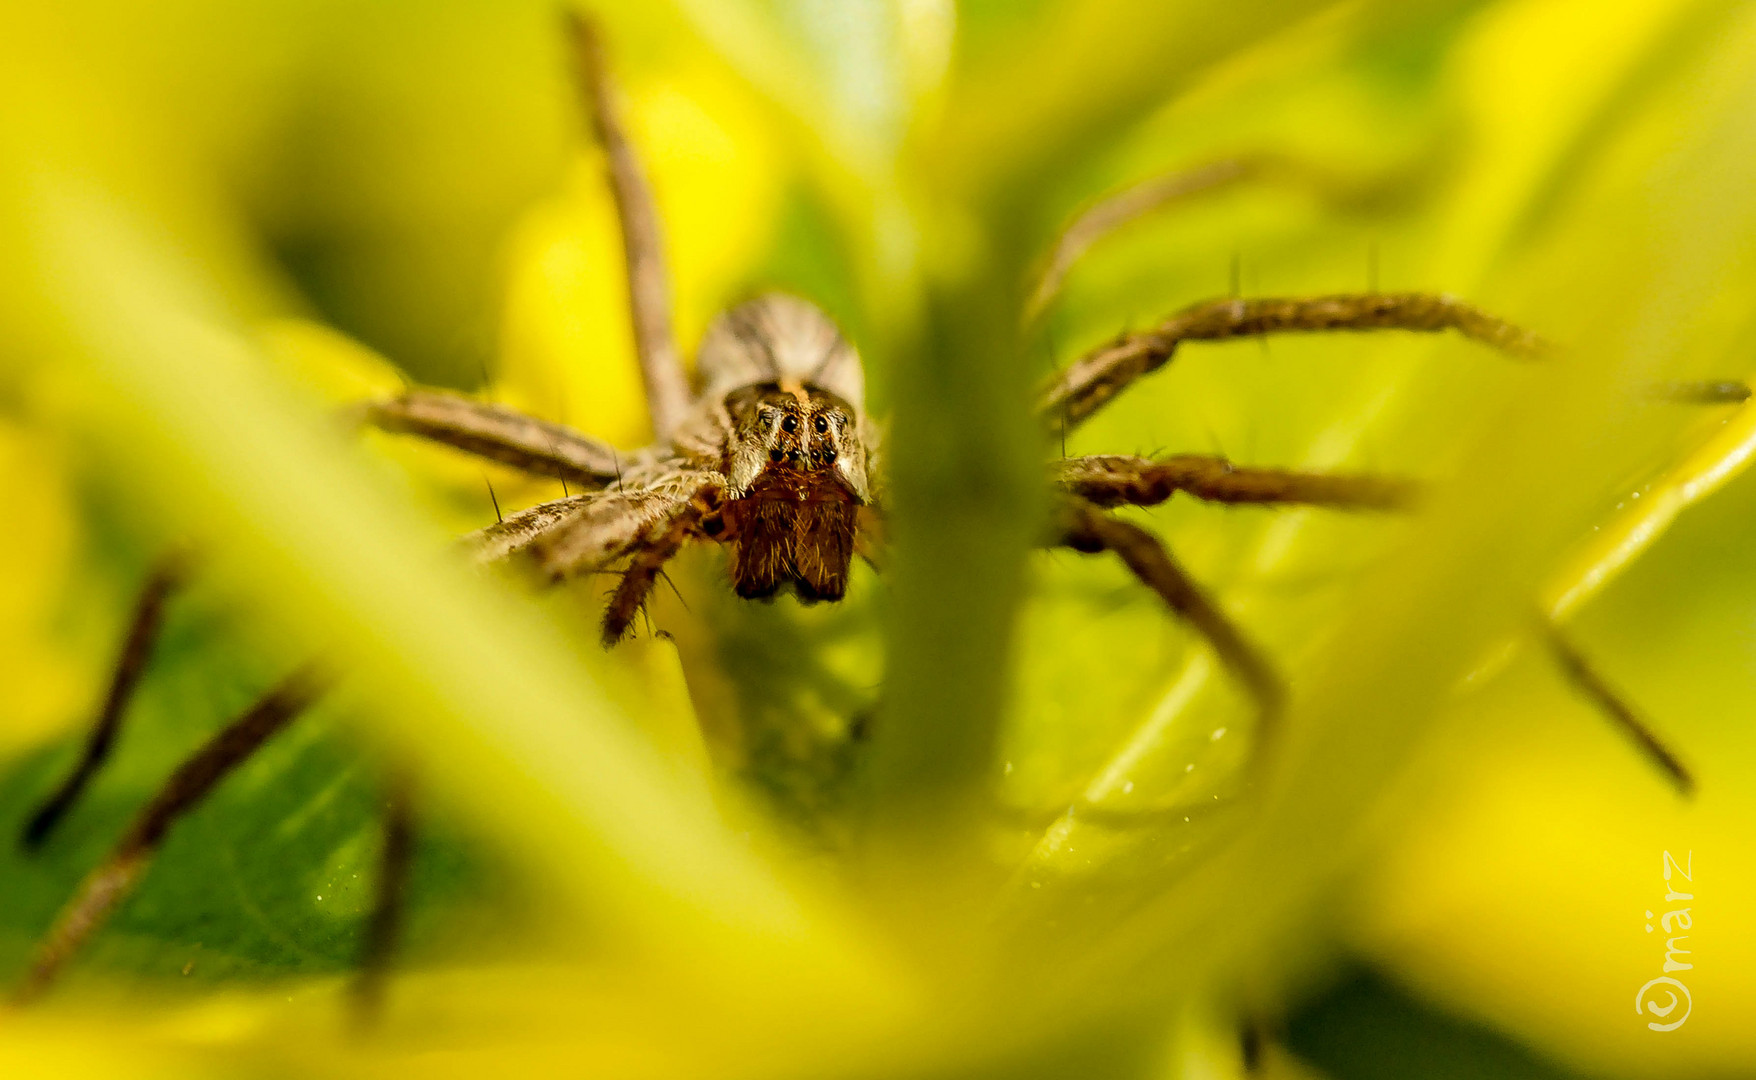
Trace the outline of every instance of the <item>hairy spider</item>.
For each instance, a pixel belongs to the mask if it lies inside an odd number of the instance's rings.
[[[797,296],[769,293],[717,317],[698,350],[692,387],[674,344],[660,224],[645,178],[618,119],[615,95],[592,27],[577,19],[571,25],[586,106],[604,151],[623,236],[635,340],[655,442],[627,455],[576,430],[454,393],[419,388],[360,407],[364,423],[438,442],[540,476],[559,478],[581,491],[511,514],[465,539],[481,563],[525,559],[551,580],[608,571],[619,574],[601,623],[606,646],[626,636],[667,562],[688,542],[723,545],[732,587],[741,598],[764,599],[788,590],[805,602],[840,600],[856,553],[877,559],[882,504],[876,429],[866,415],[864,376],[858,353],[824,312]],[[1060,459],[1049,468],[1054,501],[1045,545],[1114,555],[1200,634],[1256,702],[1266,737],[1282,709],[1284,692],[1274,666],[1186,573],[1152,532],[1107,512],[1116,507],[1157,505],[1178,492],[1214,502],[1388,510],[1408,505],[1414,486],[1397,478],[1244,467],[1211,455],[1097,456]],[[1165,366],[1182,343],[1292,332],[1450,330],[1518,358],[1538,358],[1549,349],[1539,337],[1446,295],[1370,293],[1282,299],[1219,299],[1192,305],[1148,330],[1120,336],[1069,365],[1044,391],[1036,409],[1045,432],[1065,431],[1085,421],[1139,378]],[[137,883],[173,824],[328,688],[320,666],[295,671],[184,763],[65,906],[39,950],[19,997],[38,994]],[[151,650],[164,605],[187,572],[186,557],[166,559],[143,591],[105,706],[76,769],[26,824],[25,844],[41,845],[102,763]],[[1030,307],[1040,310],[1070,259],[1101,232],[1171,197],[1247,174],[1247,168],[1210,167],[1100,207],[1070,226]],[[409,853],[409,820],[400,785],[395,785],[377,909],[368,934],[362,984],[371,995],[392,939]],[[1686,788],[1683,768],[1558,635],[1551,640],[1564,670]]]
[[[701,391],[670,425],[654,410],[662,441],[628,458],[569,429],[451,394],[418,390],[367,407],[370,421],[387,430],[416,434],[543,475],[559,476],[588,490],[508,516],[467,539],[480,560],[497,561],[527,551],[544,573],[556,579],[603,570],[628,558],[604,616],[604,641],[611,645],[626,634],[666,562],[690,539],[725,544],[733,588],[744,598],[768,598],[789,587],[802,601],[839,600],[845,592],[863,509],[874,506],[868,449],[875,437],[863,411],[864,381],[858,355],[824,313],[799,297],[770,293],[722,315],[710,326],[697,357]],[[648,375],[648,383],[682,377],[680,370]]]

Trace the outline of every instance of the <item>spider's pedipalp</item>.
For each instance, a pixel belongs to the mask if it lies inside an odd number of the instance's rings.
[[[656,523],[634,548],[629,564],[624,570],[605,610],[602,627],[602,639],[607,648],[626,637],[635,617],[643,608],[666,563],[680,551],[683,545],[695,532],[704,510],[699,504],[692,502],[669,520]]]
[[[1224,457],[1208,455],[1175,455],[1158,459],[1121,455],[1095,455],[1056,461],[1054,482],[1067,492],[1100,507],[1158,505],[1180,491],[1210,502],[1305,505],[1347,509],[1392,510],[1409,508],[1417,497],[1417,485],[1408,479],[1364,474],[1336,474],[1235,466]]]
[[[630,558],[604,616],[604,642],[609,646],[622,639],[666,564],[690,538],[718,541],[726,538],[721,501],[725,477],[712,471],[679,469],[638,484],[556,500],[526,509],[466,537],[464,543],[473,550],[478,562],[498,562],[527,551],[542,574],[554,581],[604,570],[625,556]]]
[[[1089,502],[1074,498],[1065,501],[1057,517],[1055,544],[1086,553],[1112,552],[1208,642],[1223,663],[1243,685],[1259,707],[1262,741],[1272,740],[1284,708],[1285,688],[1270,664],[1229,619],[1184,572],[1157,537],[1139,526],[1111,517]]]
[[[1306,298],[1218,299],[1191,305],[1150,330],[1125,335],[1084,355],[1055,379],[1040,399],[1037,413],[1047,429],[1071,429],[1086,420],[1134,380],[1167,364],[1182,341],[1219,340],[1287,332],[1359,331],[1393,329],[1420,332],[1451,330],[1516,357],[1535,359],[1548,354],[1551,346],[1537,335],[1446,295],[1417,293],[1338,295]]]

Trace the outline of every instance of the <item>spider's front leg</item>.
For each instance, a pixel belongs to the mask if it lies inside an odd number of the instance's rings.
[[[1154,506],[1180,491],[1206,501],[1236,504],[1319,506],[1338,509],[1391,510],[1409,507],[1417,496],[1417,486],[1407,479],[1369,474],[1339,474],[1236,466],[1221,456],[1175,455],[1156,460],[1137,456],[1095,455],[1061,460],[1054,465],[1054,483],[1064,499],[1056,524],[1056,544],[1088,553],[1111,551],[1207,640],[1222,661],[1258,701],[1265,733],[1270,733],[1284,703],[1284,690],[1272,666],[1174,561],[1161,542],[1149,531],[1105,514],[1102,510],[1122,506]]]
[[[1175,455],[1158,459],[1124,455],[1095,455],[1061,460],[1055,464],[1055,484],[1070,494],[1101,507],[1158,505],[1180,491],[1206,501],[1239,504],[1303,505],[1345,509],[1394,510],[1409,508],[1418,496],[1418,485],[1408,479],[1381,475],[1313,472],[1236,466],[1223,457],[1211,455]]]
[[[1054,525],[1053,544],[1092,554],[1108,551],[1118,556],[1135,576],[1155,592],[1208,642],[1225,666],[1238,678],[1259,707],[1262,738],[1272,739],[1285,704],[1286,690],[1271,664],[1172,558],[1169,552],[1153,533],[1107,514],[1092,503],[1075,496],[1066,498],[1058,509]]]
[[[1132,456],[1096,455],[1062,460],[1055,465],[1055,484],[1081,510],[1074,520],[1084,533],[1069,533],[1059,543],[1084,551],[1115,550],[1144,582],[1155,589],[1208,639],[1224,662],[1262,699],[1256,687],[1266,666],[1237,651],[1243,637],[1229,626],[1217,636],[1206,628],[1215,619],[1224,619],[1209,602],[1210,615],[1198,616],[1183,607],[1115,543],[1093,541],[1107,530],[1131,529],[1136,533],[1121,541],[1137,548],[1158,542],[1149,533],[1110,519],[1102,528],[1092,523],[1100,508],[1159,505],[1179,491],[1207,501],[1239,504],[1320,506],[1333,509],[1396,510],[1409,508],[1418,496],[1418,485],[1408,479],[1368,474],[1339,474],[1239,467],[1218,456],[1178,455],[1156,460]],[[1685,796],[1693,791],[1694,779],[1685,765],[1628,700],[1611,687],[1550,619],[1541,619],[1538,630],[1564,676],[1606,717],[1630,736],[1645,757]],[[1195,587],[1185,579],[1178,588],[1191,593]]]
[[[1217,456],[1178,455],[1158,460],[1121,455],[1102,455],[1062,460],[1055,465],[1055,483],[1064,498],[1055,523],[1054,544],[1087,553],[1111,552],[1197,631],[1257,701],[1265,737],[1270,737],[1284,705],[1285,690],[1272,665],[1186,574],[1155,535],[1142,528],[1104,513],[1106,507],[1158,505],[1180,491],[1208,501],[1379,510],[1407,507],[1415,496],[1415,485],[1404,479],[1362,474],[1334,474],[1238,467]]]
[[[1519,358],[1539,358],[1551,350],[1541,337],[1451,297],[1424,293],[1371,293],[1301,298],[1221,299],[1194,304],[1149,330],[1125,335],[1084,355],[1052,382],[1039,401],[1039,416],[1050,429],[1071,430],[1095,413],[1139,377],[1165,366],[1183,341],[1255,337],[1288,332],[1400,330],[1418,332],[1454,331]]]

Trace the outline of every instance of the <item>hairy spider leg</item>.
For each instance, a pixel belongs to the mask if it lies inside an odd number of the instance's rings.
[[[1418,496],[1418,485],[1409,479],[1371,474],[1344,474],[1236,466],[1224,457],[1209,455],[1173,455],[1157,459],[1118,455],[1095,455],[1058,461],[1055,467],[1056,481],[1064,490],[1100,507],[1160,505],[1178,491],[1206,501],[1236,504],[1298,505],[1367,510],[1395,510],[1410,507]]]
[[[1186,621],[1208,642],[1223,663],[1243,685],[1259,707],[1260,738],[1265,745],[1273,741],[1285,705],[1285,689],[1270,663],[1190,578],[1155,535],[1139,526],[1111,517],[1084,499],[1068,498],[1062,507],[1056,525],[1056,543],[1084,553],[1110,552],[1118,556],[1135,576],[1160,596],[1174,613]]]
[[[1223,159],[1182,171],[1151,178],[1094,203],[1066,226],[1057,237],[1024,310],[1024,324],[1034,324],[1058,295],[1067,273],[1095,243],[1122,225],[1177,202],[1233,185],[1261,173],[1262,162],[1249,158]]]
[[[407,902],[407,886],[414,854],[415,824],[412,795],[413,779],[408,769],[394,766],[386,772],[382,843],[375,903],[366,931],[359,971],[353,985],[356,1025],[363,1028],[375,1023],[383,1008],[390,963],[401,934]]]
[[[699,534],[702,521],[714,508],[705,489],[686,508],[667,519],[661,519],[648,529],[637,544],[628,565],[623,571],[605,612],[602,627],[602,640],[606,646],[613,645],[626,637],[636,615],[644,609],[646,601],[666,563],[678,553],[686,541]]]
[[[1157,503],[1179,490],[1221,501],[1274,502],[1299,500],[1273,497],[1301,490],[1327,505],[1378,506],[1405,500],[1410,489],[1396,481],[1372,477],[1322,477],[1278,470],[1239,470],[1221,458],[1188,455],[1159,462],[1115,456],[1062,462],[1062,483],[1073,494],[1058,523],[1060,544],[1086,552],[1112,551],[1208,641],[1257,701],[1265,740],[1271,740],[1284,706],[1285,690],[1270,664],[1174,562],[1159,540],[1146,530],[1107,516],[1080,495],[1089,492],[1098,504]],[[1432,332],[1450,328],[1519,356],[1542,356],[1549,348],[1539,337],[1449,297],[1407,293],[1254,300],[1229,298],[1192,304],[1149,331],[1126,334],[1086,354],[1054,380],[1039,402],[1038,415],[1047,426],[1072,427],[1088,419],[1136,379],[1166,365],[1183,341],[1259,336],[1277,332],[1400,329]]]
[[[66,964],[134,890],[172,826],[199,806],[212,790],[326,691],[329,681],[309,664],[291,675],[182,762],[142,810],[102,864],[88,874],[60,911],[13,996],[14,1004],[28,1003],[47,991]],[[21,839],[28,848],[39,848],[105,763],[162,627],[165,604],[188,579],[193,557],[181,549],[161,559],[142,588],[105,703],[77,767],[32,815]],[[409,823],[406,799],[393,791],[389,804],[386,846],[372,921],[369,925],[360,975],[361,982],[383,981],[381,971],[393,948],[407,873]]]
[[[1454,331],[1520,359],[1538,359],[1553,352],[1552,346],[1535,334],[1445,295],[1401,293],[1251,300],[1220,299],[1190,305],[1150,331],[1123,336],[1084,355],[1051,384],[1041,400],[1038,412],[1044,423],[1071,426],[1088,419],[1136,379],[1167,364],[1182,341],[1223,339],[1286,332],[1359,331],[1394,329],[1422,332]],[[1375,498],[1387,509],[1414,490],[1388,478],[1319,476],[1206,464],[1193,455],[1159,462],[1102,456],[1064,463],[1063,483],[1099,503],[1151,505],[1178,489],[1216,501],[1274,502],[1262,496],[1279,484],[1320,498],[1288,500],[1336,506],[1370,506]],[[1551,650],[1564,673],[1614,723],[1631,733],[1647,755],[1687,796],[1693,784],[1676,755],[1639,718],[1639,712],[1593,672],[1580,654],[1564,645],[1551,619],[1546,621]],[[1672,397],[1708,403],[1739,400],[1738,383],[1711,384]]]
[[[191,555],[183,550],[164,555],[152,570],[135,603],[128,632],[101,711],[88,736],[82,756],[60,786],[41,803],[29,819],[19,839],[26,850],[38,849],[83,792],[108,758],[120,730],[125,710],[138,684],[162,627],[165,604],[186,580],[190,570]]]
[[[1256,337],[1275,333],[1394,330],[1429,332],[1452,330],[1518,358],[1537,359],[1552,351],[1543,338],[1452,297],[1425,293],[1347,294],[1317,297],[1249,299],[1223,298],[1200,302],[1179,311],[1150,330],[1126,334],[1085,354],[1053,381],[1039,402],[1038,415],[1050,431],[1057,422],[1073,428],[1087,419],[1138,378],[1165,366],[1183,341]]]
[[[671,293],[660,218],[648,181],[621,124],[617,89],[605,62],[600,36],[594,23],[576,12],[568,12],[567,23],[576,58],[579,92],[606,160],[608,178],[622,233],[634,337],[654,433],[660,442],[669,438],[689,413],[692,397],[672,331],[670,301]]]
[[[71,900],[64,905],[32,961],[24,982],[14,994],[15,1004],[31,1001],[47,989],[67,961],[100,927],[133,890],[147,870],[171,827],[197,806],[222,781],[326,691],[329,681],[314,668],[304,667],[293,673],[183,762],[137,816],[103,863],[85,877]]]
[[[455,393],[428,389],[409,389],[397,397],[365,404],[363,419],[384,431],[418,436],[542,477],[558,478],[592,491],[615,483],[623,467],[617,450],[562,424],[541,420],[502,406],[479,401]]]
[[[1024,309],[1025,326],[1036,324],[1058,297],[1068,272],[1091,248],[1124,227],[1168,207],[1251,182],[1277,182],[1315,195],[1330,205],[1348,205],[1372,200],[1397,187],[1402,178],[1386,177],[1361,183],[1310,161],[1276,152],[1257,151],[1214,160],[1153,176],[1094,201],[1068,221],[1057,236]],[[1371,291],[1376,292],[1376,255],[1372,255]]]
[[[1552,656],[1568,681],[1604,715],[1631,737],[1643,755],[1670,779],[1680,794],[1690,796],[1694,793],[1695,782],[1691,773],[1675,752],[1665,745],[1635,708],[1604,679],[1552,621],[1543,616],[1539,623],[1539,631]]]
[[[1156,461],[1139,457],[1097,455],[1060,461],[1055,466],[1057,485],[1068,495],[1057,543],[1088,553],[1111,551],[1199,633],[1256,700],[1262,719],[1262,739],[1271,741],[1284,701],[1284,690],[1272,668],[1224,613],[1189,579],[1153,533],[1101,513],[1103,507],[1158,505],[1180,491],[1208,501],[1265,505],[1310,505],[1363,510],[1387,510],[1409,505],[1416,486],[1407,480],[1371,475],[1343,475],[1235,467],[1221,456],[1179,455]]]

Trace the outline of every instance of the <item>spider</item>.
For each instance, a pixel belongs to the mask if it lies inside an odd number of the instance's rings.
[[[666,565],[687,543],[723,546],[731,586],[740,597],[763,600],[788,591],[805,603],[841,600],[855,556],[880,563],[883,501],[877,430],[865,413],[864,376],[858,352],[825,313],[798,296],[771,292],[720,315],[710,326],[697,353],[692,387],[673,339],[660,222],[640,164],[620,125],[614,88],[593,26],[577,17],[569,22],[587,112],[604,151],[623,236],[634,335],[655,442],[630,456],[563,425],[449,392],[417,388],[358,408],[361,422],[440,443],[581,489],[503,518],[462,540],[471,557],[487,564],[522,558],[551,581],[612,570],[618,575],[601,622],[606,647],[627,636]],[[1264,738],[1270,737],[1286,696],[1274,666],[1147,529],[1109,513],[1117,507],[1158,505],[1178,493],[1213,502],[1383,510],[1405,508],[1415,493],[1408,481],[1383,476],[1244,467],[1215,455],[1113,456],[1065,457],[1051,464],[1052,510],[1042,543],[1086,553],[1111,553],[1199,634],[1255,702]],[[1224,298],[1191,305],[1148,330],[1121,335],[1068,366],[1041,394],[1036,411],[1046,436],[1077,427],[1137,380],[1165,366],[1183,343],[1294,332],[1451,330],[1515,358],[1536,359],[1550,351],[1540,337],[1446,295],[1374,293],[1276,299]],[[168,831],[223,779],[325,692],[333,677],[314,664],[294,671],[181,765],[61,911],[16,996],[23,1000],[41,993],[143,876]],[[191,570],[188,554],[165,559],[144,587],[103,708],[76,768],[28,820],[25,845],[42,845],[103,763],[150,655],[165,605]],[[373,1000],[396,932],[412,832],[401,784],[393,786],[377,906],[368,930],[361,979],[363,1001]],[[1069,260],[1098,234],[1170,197],[1248,172],[1213,167],[1158,187],[1158,197],[1129,192],[1070,226],[1031,307],[1040,307]],[[1683,767],[1557,634],[1550,638],[1564,670],[1685,787]]]

